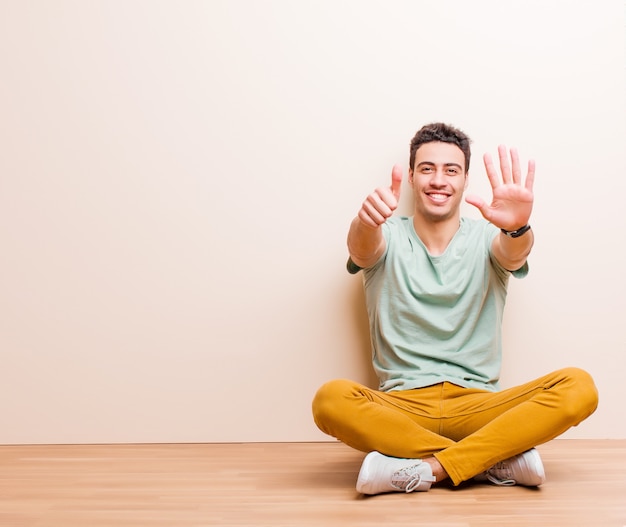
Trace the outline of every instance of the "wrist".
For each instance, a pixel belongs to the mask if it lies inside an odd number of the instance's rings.
[[[501,232],[506,236],[512,238],[517,238],[524,235],[524,234],[528,232],[531,228],[529,224],[527,224],[515,230],[509,231],[501,228]]]

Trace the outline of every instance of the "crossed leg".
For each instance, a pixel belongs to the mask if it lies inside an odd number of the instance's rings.
[[[375,450],[389,456],[408,458],[435,458],[456,485],[491,467],[498,462],[555,438],[590,415],[597,408],[598,394],[592,379],[585,371],[575,368],[565,368],[525,384],[497,392],[463,388],[447,382],[414,390],[381,392],[347,380],[330,381],[319,389],[313,401],[313,415],[316,423],[321,430],[354,448],[366,452]]]

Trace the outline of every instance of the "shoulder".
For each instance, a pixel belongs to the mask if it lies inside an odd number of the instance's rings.
[[[386,242],[388,251],[390,243],[392,245],[396,243],[400,240],[405,240],[412,236],[413,227],[412,218],[404,216],[395,216],[388,219],[382,226],[382,232]]]
[[[483,219],[475,219],[463,217],[461,220],[460,231],[469,243],[485,248],[490,251],[493,240],[499,232],[499,229],[492,224]]]
[[[412,224],[412,218],[405,216],[393,216],[386,221],[383,225],[383,229],[387,231],[396,233],[399,232],[408,232]]]
[[[413,237],[415,237],[412,218],[404,216],[393,216],[386,221],[382,226],[382,231],[385,242],[385,248],[379,259],[370,267],[365,269],[366,277],[378,272],[385,264],[389,259],[393,260],[408,250],[410,251],[414,244]]]
[[[463,218],[461,224],[465,226],[468,237],[468,244],[476,250],[480,250],[484,254],[488,256],[490,266],[504,284],[511,274],[518,278],[524,278],[528,272],[528,264],[527,262],[519,269],[515,271],[509,271],[500,264],[493,253],[493,245],[495,238],[500,234],[500,229],[484,219],[476,219]]]
[[[491,234],[493,237],[499,230],[495,226],[484,219],[481,218],[477,219],[465,217],[461,217],[461,226],[467,229],[468,232],[477,233]]]

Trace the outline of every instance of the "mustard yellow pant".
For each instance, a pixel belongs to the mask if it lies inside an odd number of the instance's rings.
[[[318,391],[313,401],[313,418],[322,431],[363,452],[378,451],[386,455],[404,458],[421,458],[434,455],[448,473],[452,481],[456,485],[486,470],[498,462],[555,438],[593,413],[598,403],[598,393],[590,374],[576,368],[566,368],[549,374],[531,382],[498,392],[463,388],[447,382],[423,388],[401,391],[381,392],[348,380],[334,380],[323,385]]]

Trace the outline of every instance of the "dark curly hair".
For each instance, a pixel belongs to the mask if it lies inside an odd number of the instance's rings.
[[[442,142],[454,144],[460,148],[465,157],[465,171],[469,171],[471,153],[470,146],[471,140],[464,132],[450,125],[443,123],[432,123],[424,126],[418,131],[412,139],[410,145],[410,168],[413,169],[415,160],[416,152],[421,145],[431,142]]]

